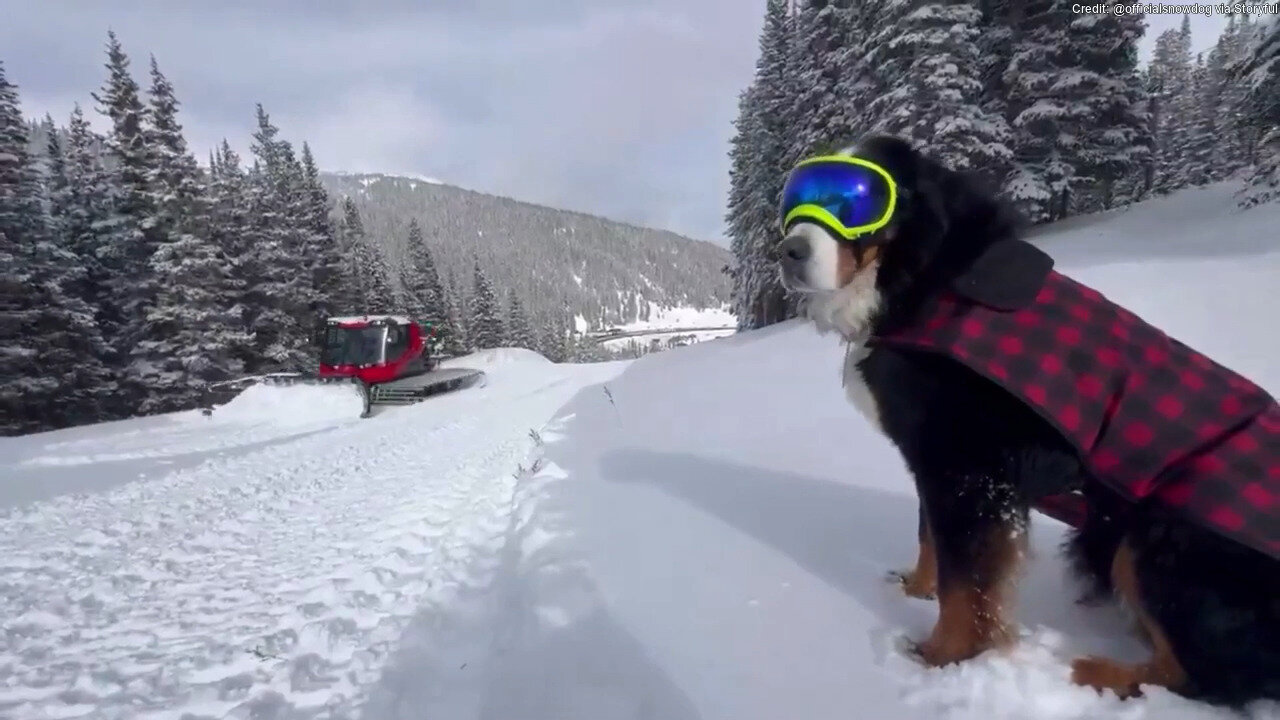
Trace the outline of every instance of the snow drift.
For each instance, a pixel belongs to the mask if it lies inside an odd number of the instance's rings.
[[[266,424],[278,428],[293,428],[320,427],[358,419],[364,407],[358,387],[350,383],[302,384],[293,385],[258,384],[248,387],[224,405],[214,409],[211,416],[215,423],[230,423],[246,425]]]

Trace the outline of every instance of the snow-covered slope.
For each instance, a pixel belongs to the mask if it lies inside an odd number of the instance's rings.
[[[14,720],[51,717],[151,718],[260,717],[353,717],[416,617],[445,622],[466,620],[472,587],[486,587],[504,559],[516,473],[536,447],[532,434],[581,387],[615,375],[620,365],[557,366],[528,351],[514,349],[451,361],[484,369],[486,385],[359,420],[360,401],[349,389],[329,387],[252,388],[208,417],[185,413],[14,438],[0,442],[0,653],[0,717]]]
[[[1145,653],[1116,609],[1078,607],[1055,549],[1064,528],[1038,516],[1018,614],[1027,634],[1015,654],[927,672],[896,652],[897,638],[927,633],[937,612],[931,603],[906,599],[882,577],[914,559],[915,504],[901,460],[841,397],[838,343],[794,322],[607,366],[564,366],[516,350],[455,361],[485,369],[489,384],[357,422],[341,411],[344,396],[243,396],[222,410],[260,405],[263,413],[166,416],[0,441],[0,494],[13,507],[0,517],[0,717],[287,717],[565,720],[805,718],[1182,720],[1235,717],[1158,691],[1128,704],[1068,684],[1066,660],[1080,652],[1112,652],[1137,660]],[[1278,393],[1280,339],[1270,331],[1280,277],[1280,205],[1233,215],[1227,191],[1210,187],[1041,235],[1063,268]],[[1252,718],[1280,719],[1280,706],[1252,707]]]

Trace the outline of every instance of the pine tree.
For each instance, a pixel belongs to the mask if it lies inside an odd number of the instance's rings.
[[[1192,65],[1189,17],[1185,16],[1179,30],[1167,30],[1158,36],[1151,64],[1152,90],[1160,95],[1160,120],[1156,130],[1157,157],[1154,190],[1160,194],[1166,194],[1187,186],[1185,152],[1190,143],[1191,124],[1195,116],[1195,95],[1191,86],[1193,69]]]
[[[763,326],[763,318],[759,308],[763,275],[758,272],[758,249],[756,241],[762,235],[757,229],[753,203],[755,196],[752,182],[755,164],[761,162],[755,151],[761,137],[759,110],[757,106],[758,84],[754,84],[739,95],[739,113],[735,123],[736,132],[730,142],[730,158],[728,204],[726,219],[730,240],[731,264],[725,269],[732,282],[733,313],[737,319],[739,331]]]
[[[1064,215],[1073,176],[1071,134],[1083,119],[1077,90],[1066,54],[1070,47],[1068,31],[1072,17],[1069,7],[1059,0],[1029,0],[1020,5],[1014,21],[1015,37],[1011,59],[1003,75],[1007,109],[1014,132],[1014,167],[1005,186],[1010,200],[1033,222],[1057,219]]]
[[[1250,119],[1261,135],[1254,164],[1239,195],[1238,203],[1243,209],[1261,204],[1280,201],[1280,20],[1272,19],[1262,27],[1248,47],[1246,59],[1240,66],[1237,75],[1245,87],[1244,106],[1249,112]]]
[[[245,338],[245,342],[233,351],[234,360],[246,371],[254,371],[260,364],[250,326],[252,301],[250,284],[261,274],[257,269],[257,256],[253,249],[253,230],[249,215],[250,187],[239,156],[224,138],[211,162],[213,177],[210,187],[210,240],[225,268],[226,289],[231,315],[236,321],[237,336]]]
[[[134,350],[135,371],[151,388],[162,389],[144,400],[139,409],[142,413],[161,412],[192,407],[199,402],[203,390],[208,383],[228,379],[243,373],[244,348],[253,340],[241,327],[240,308],[232,294],[226,265],[216,246],[201,235],[183,234],[179,239],[161,246],[151,261],[155,272],[166,279],[160,290],[155,306],[148,311],[148,322],[154,330],[153,339],[140,342]]]
[[[1215,149],[1218,138],[1216,115],[1219,109],[1217,105],[1220,100],[1220,89],[1215,87],[1202,53],[1196,57],[1191,76],[1191,93],[1194,100],[1190,107],[1191,116],[1186,119],[1187,129],[1187,145],[1183,151],[1187,184],[1193,186],[1203,186],[1212,180]]]
[[[21,114],[16,86],[8,82],[4,68],[0,63],[0,431],[7,435],[39,429],[40,405],[55,389],[54,382],[38,365],[41,339],[37,330],[42,307],[49,301],[39,282],[36,249],[45,231],[41,224],[39,181],[29,151],[28,128]]]
[[[472,319],[469,325],[469,338],[472,346],[476,349],[486,349],[499,347],[503,345],[504,328],[500,318],[497,301],[490,282],[481,270],[478,261],[474,266],[474,293],[472,305]]]
[[[454,333],[446,304],[445,289],[440,279],[434,260],[417,219],[410,219],[407,248],[408,256],[403,277],[408,299],[407,311],[417,320],[429,323],[435,328],[436,337],[442,348],[450,344],[450,335]]]
[[[305,198],[304,223],[309,236],[307,243],[311,249],[309,257],[314,301],[312,311],[317,320],[343,312],[354,312],[353,308],[345,307],[353,290],[347,286],[349,279],[344,271],[344,260],[330,211],[331,204],[328,194],[320,180],[319,172],[308,144],[304,142],[301,155],[302,177],[302,190]]]
[[[881,11],[888,19],[867,58],[883,77],[892,78],[887,89],[872,100],[867,109],[874,122],[874,130],[906,138],[952,169],[982,174],[991,186],[997,188],[1012,160],[1011,133],[1003,117],[982,108],[983,71],[978,43],[982,13],[971,4],[918,3],[914,0],[890,0]]]
[[[262,107],[257,105],[257,127],[251,149],[255,157],[255,169],[249,176],[250,237],[252,241],[252,271],[246,278],[249,330],[253,333],[259,366],[247,368],[251,373],[259,370],[288,371],[308,368],[316,329],[308,320],[311,285],[296,223],[296,174],[291,149],[278,138],[278,130]]]
[[[91,130],[78,102],[74,107],[69,120],[65,152],[67,183],[65,204],[60,207],[62,226],[70,251],[76,255],[85,271],[82,276],[68,287],[68,292],[94,310],[95,323],[104,331],[119,325],[120,317],[114,306],[113,280],[108,264],[102,258],[111,256],[109,224],[112,210],[112,191],[109,174],[94,146],[101,141]],[[108,343],[95,360],[109,367],[119,366]],[[110,404],[104,399],[101,404],[106,407]]]
[[[443,339],[444,345],[443,349],[446,354],[456,357],[467,354],[470,345],[467,333],[468,329],[464,324],[464,314],[462,310],[462,296],[459,288],[451,273],[445,285],[445,293],[446,315],[448,319],[450,332]]]
[[[1225,131],[1220,141],[1218,157],[1223,170],[1223,177],[1230,177],[1254,165],[1263,128],[1257,124],[1252,116],[1249,99],[1250,89],[1247,85],[1245,68],[1249,65],[1252,53],[1265,25],[1259,22],[1250,22],[1247,15],[1229,17],[1228,25],[1218,42],[1216,50],[1221,50],[1224,80],[1223,100],[1219,111],[1224,121]]]
[[[150,109],[147,117],[149,124],[144,133],[151,160],[149,171],[148,186],[151,196],[150,204],[156,209],[157,231],[164,242],[174,241],[184,236],[203,233],[208,224],[207,202],[203,193],[201,173],[195,159],[189,151],[177,114],[179,104],[172,85],[159,69],[156,59],[151,56],[151,68]]]
[[[788,165],[822,147],[850,138],[855,128],[855,117],[839,94],[841,74],[848,43],[854,28],[853,0],[804,0],[795,18],[797,55],[792,80],[798,93],[790,94],[793,104],[790,115],[795,121],[790,134],[792,140],[787,160]],[[773,25],[779,10],[769,6],[765,33],[772,42]],[[781,10],[785,19],[785,5]]]
[[[780,238],[777,215],[782,186],[796,155],[791,119],[797,108],[795,77],[788,64],[792,49],[792,20],[788,17],[786,0],[769,0],[760,40],[760,54],[753,83],[740,97],[739,115],[735,123],[737,131],[731,143],[731,185],[726,218],[733,259],[729,272],[733,280],[734,311],[741,329],[760,327],[795,316],[795,304],[781,286],[772,260]]]
[[[1074,82],[1069,128],[1075,142],[1064,149],[1073,166],[1079,193],[1092,199],[1095,205],[1081,210],[1110,209],[1116,202],[1120,184],[1133,180],[1149,161],[1153,143],[1147,114],[1146,95],[1138,68],[1137,44],[1143,33],[1143,17],[1138,14],[1082,14],[1073,18],[1068,31],[1070,55],[1067,59],[1074,72],[1067,76]]]
[[[535,340],[533,331],[530,321],[523,304],[513,289],[509,291],[506,330],[507,337],[506,342],[508,346],[536,350],[538,346]]]
[[[111,212],[103,228],[102,258],[111,284],[111,299],[104,317],[103,332],[113,339],[119,361],[125,364],[133,347],[147,336],[146,315],[155,302],[159,281],[153,273],[150,260],[162,239],[158,226],[149,180],[153,175],[152,154],[147,144],[145,128],[147,112],[140,97],[138,85],[129,72],[130,62],[114,33],[109,31],[107,50],[109,76],[101,91],[92,95],[99,105],[98,110],[110,120],[112,128],[105,141],[113,176]],[[127,371],[122,377],[125,395],[119,399],[127,406],[140,402],[147,391]]]
[[[227,379],[242,371],[243,346],[250,340],[242,329],[237,293],[233,291],[222,252],[208,232],[212,209],[198,165],[188,149],[177,114],[179,105],[172,86],[151,58],[151,101],[146,138],[151,158],[149,183],[150,204],[156,211],[154,226],[162,239],[149,261],[151,273],[161,280],[153,304],[145,310],[145,332],[130,349],[130,375],[149,390],[137,409],[143,413],[162,412],[195,406],[206,383]]]
[[[538,335],[538,352],[551,361],[557,363],[563,362],[564,341],[561,332],[560,324],[555,315],[545,317],[540,327]]]
[[[97,359],[103,352],[102,339],[90,308],[67,290],[85,270],[76,256],[67,249],[66,235],[54,236],[41,189],[39,167],[29,151],[29,128],[22,117],[16,87],[9,82],[0,63],[0,433],[8,435],[99,420],[101,389],[110,385],[106,370]],[[53,187],[66,187],[69,183],[65,163],[56,160],[51,167],[62,176],[51,178]]]
[[[71,200],[70,177],[63,142],[53,123],[51,116],[47,115],[44,122],[50,129],[47,135],[45,151],[45,193],[48,204],[49,223],[48,228],[49,234],[61,244],[65,242],[68,234],[67,222],[71,212]]]
[[[383,314],[395,311],[396,297],[391,288],[388,269],[380,254],[371,245],[365,233],[364,225],[354,201],[351,197],[345,197],[343,204],[343,234],[344,252],[349,260],[347,273],[354,280],[359,291],[357,314]]]

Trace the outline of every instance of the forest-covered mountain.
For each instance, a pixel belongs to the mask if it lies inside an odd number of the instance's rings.
[[[445,285],[458,288],[465,298],[477,260],[492,285],[504,295],[512,291],[522,300],[536,326],[542,319],[566,313],[583,318],[591,329],[648,319],[650,304],[669,307],[718,307],[729,303],[730,284],[723,270],[730,258],[727,248],[675,234],[458,188],[427,179],[376,174],[321,173],[321,180],[339,208],[347,196],[355,203],[370,242],[383,249],[392,268],[406,264],[410,220],[417,220]]]

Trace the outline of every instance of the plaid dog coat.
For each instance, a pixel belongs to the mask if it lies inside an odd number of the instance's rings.
[[[1052,270],[1052,260],[1027,243],[1006,241],[911,322],[899,324],[869,340],[869,344],[942,353],[968,366],[1026,403],[1073,443],[1091,474],[1131,502],[1154,502],[1221,534],[1274,557],[1280,557],[1280,407],[1265,390],[1169,336],[1088,287]],[[1045,513],[1068,520],[1074,509],[1058,495],[1046,502]]]

